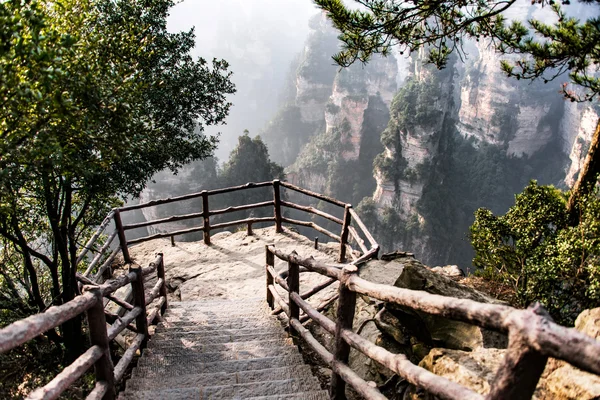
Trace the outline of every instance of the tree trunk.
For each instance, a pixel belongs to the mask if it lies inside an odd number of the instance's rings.
[[[568,220],[569,225],[576,226],[579,222],[580,214],[579,199],[590,192],[594,187],[597,182],[598,176],[600,172],[600,117],[591,140],[590,147],[576,183],[572,186],[571,194],[567,204]]]

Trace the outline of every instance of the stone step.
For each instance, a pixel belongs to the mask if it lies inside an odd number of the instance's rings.
[[[185,313],[167,313],[163,316],[163,320],[169,322],[198,321],[208,321],[217,323],[221,323],[229,321],[242,321],[246,320],[251,321],[251,320],[260,321],[276,321],[276,319],[270,315],[265,313],[243,313],[233,314],[228,316],[227,313],[209,314],[187,312]]]
[[[303,360],[300,354],[297,352],[292,355],[249,359],[251,360],[233,360],[214,362],[176,364],[172,365],[167,369],[160,365],[155,364],[146,366],[139,366],[134,369],[132,375],[132,379],[139,378],[159,378],[189,374],[214,373],[218,372],[231,373],[245,371],[275,368],[303,364]]]
[[[158,379],[148,378],[140,378],[128,381],[127,386],[127,391],[167,388],[189,388],[211,386],[219,386],[258,382],[266,380],[281,380],[293,378],[315,381],[310,369],[307,365],[294,365],[294,366],[227,373],[222,372],[207,374],[189,374]]]
[[[268,326],[281,327],[282,323],[275,317],[271,316],[231,318],[195,318],[192,316],[183,315],[185,316],[165,316],[157,326],[160,328],[170,329],[180,327],[192,326],[194,325],[206,327],[212,326],[243,325],[254,325],[263,324]]]
[[[189,301],[177,301],[169,302],[169,308],[176,308],[193,306],[200,307],[230,306],[236,306],[243,305],[241,306],[251,307],[257,305],[261,305],[266,303],[265,299],[260,297],[255,298],[241,299],[224,299],[220,300],[210,299],[204,299]]]
[[[237,360],[247,360],[256,358],[260,358],[280,356],[288,356],[298,354],[298,350],[293,347],[282,347],[278,348],[258,348],[250,350],[246,350],[206,353],[193,353],[189,350],[180,352],[176,349],[171,353],[163,353],[166,349],[147,349],[143,357],[138,361],[138,365],[143,366],[159,365],[168,368],[173,365],[179,365],[216,362],[220,361]]]
[[[243,398],[283,394],[292,394],[305,391],[311,391],[320,389],[316,380],[305,381],[305,380],[291,378],[293,379],[266,381],[243,384],[205,387],[202,392],[202,399],[222,399]]]
[[[298,393],[290,394],[268,395],[269,396],[249,397],[245,400],[278,400],[282,399],[299,400],[329,400],[330,398],[329,393],[324,390],[320,390],[316,391],[307,391]]]
[[[204,387],[200,388],[188,389],[179,388],[177,389],[138,391],[125,391],[122,398],[127,400],[140,399],[150,400],[157,399],[191,399],[195,395],[195,399],[211,400],[232,399],[241,399],[250,397],[269,396],[284,394],[297,394],[298,392],[318,390],[320,388],[314,386],[316,382],[293,379],[256,382],[240,384]],[[179,397],[173,397],[176,393]],[[156,397],[160,395],[163,397]]]
[[[161,322],[157,327],[156,331],[162,333],[176,333],[183,332],[206,331],[210,331],[212,335],[216,332],[223,330],[230,330],[251,329],[255,330],[260,329],[267,329],[269,328],[280,331],[283,329],[282,325],[277,321],[254,321],[230,321],[210,324],[186,321],[177,323],[170,322],[170,323]]]
[[[119,395],[119,400],[199,400],[201,394],[199,389],[185,388],[187,389],[172,389],[157,391],[153,391],[149,392],[145,391],[139,392],[124,392]],[[296,393],[270,395],[266,396],[248,397],[244,399],[249,400],[330,400],[327,391],[320,390],[318,391],[308,391]]]
[[[269,309],[268,304],[264,301],[260,302],[244,303],[225,303],[221,304],[205,303],[198,303],[196,304],[187,302],[183,303],[169,303],[169,311],[176,312],[187,311],[200,312],[204,311],[221,312],[254,312],[263,311]]]
[[[243,329],[245,330],[233,330],[225,332],[219,332],[220,334],[216,334],[208,332],[191,332],[172,334],[156,333],[151,340],[160,341],[166,340],[173,341],[178,341],[183,344],[185,340],[192,341],[201,342],[204,344],[221,343],[247,341],[268,340],[282,338],[286,337],[284,330],[269,329],[263,330]]]
[[[277,338],[279,339],[261,340],[249,341],[206,344],[199,341],[194,341],[182,339],[176,340],[150,341],[148,346],[148,350],[154,350],[159,349],[164,350],[173,348],[178,349],[188,349],[196,353],[207,352],[205,353],[238,350],[246,350],[261,347],[280,347],[293,346],[293,340],[290,338]]]
[[[201,390],[198,388],[176,388],[174,389],[153,390],[145,391],[129,391],[121,392],[118,397],[118,400],[197,400],[201,399]]]

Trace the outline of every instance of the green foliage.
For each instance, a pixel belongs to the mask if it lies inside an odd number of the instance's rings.
[[[487,209],[480,209],[475,213],[476,219],[471,228],[471,241],[475,251],[474,265],[482,269],[483,276],[509,284],[513,287],[522,306],[526,306],[534,301],[540,301],[546,306],[555,319],[562,323],[572,323],[577,315],[585,308],[597,307],[600,303],[599,261],[600,257],[600,199],[597,191],[587,195],[581,203],[582,214],[578,226],[567,226],[566,194],[551,186],[540,186],[533,180],[522,193],[516,195],[514,204],[505,215],[497,216]]]
[[[309,25],[312,30],[309,35],[306,46],[310,50],[305,53],[298,69],[298,75],[310,83],[326,85],[330,88],[336,75],[336,68],[331,63],[330,55],[338,50],[338,44],[335,30],[331,29],[326,21],[324,21],[322,15],[318,14],[309,20]]]
[[[279,163],[284,166],[292,164],[297,157],[300,150],[309,140],[319,125],[303,121],[301,112],[299,107],[294,104],[284,105],[261,133],[261,136],[267,145],[276,151],[272,152],[271,157],[274,161]]]
[[[190,55],[194,42],[194,32],[168,33],[165,22],[173,0],[142,1],[138,0],[66,0],[52,1],[31,0],[0,2],[0,129],[0,234],[13,248],[20,264],[29,277],[18,290],[30,291],[32,300],[38,310],[46,309],[49,301],[58,304],[71,300],[77,293],[76,270],[77,249],[118,199],[137,195],[156,172],[168,168],[174,171],[189,161],[208,156],[215,147],[216,139],[201,134],[204,126],[222,123],[230,106],[225,97],[234,92],[226,62],[214,60],[211,65],[203,59],[194,60]],[[81,320],[76,318],[61,329],[71,353],[79,352]],[[50,296],[39,280],[49,275],[51,279]]]
[[[238,138],[238,145],[231,153],[228,161],[224,164],[223,169],[218,178],[220,187],[225,187],[241,185],[251,182],[261,182],[285,178],[284,168],[270,160],[268,149],[259,136],[251,138],[246,130],[243,135]],[[231,206],[254,203],[272,200],[272,190],[268,188],[259,188],[257,189],[233,192],[216,198],[216,204],[224,204]],[[244,218],[251,215],[255,217],[264,216],[272,216],[272,208],[264,207],[259,209],[232,213],[225,218],[229,220]]]
[[[224,165],[220,180],[224,186],[234,186],[251,182],[259,182],[276,179],[284,179],[283,168],[277,164],[270,161],[268,149],[259,136],[252,139],[249,135],[249,131],[245,131],[243,136],[238,137],[238,144],[235,149],[231,152],[229,159]]]
[[[365,1],[355,0],[363,6],[355,10],[347,7],[342,0],[314,0],[317,5],[327,12],[335,27],[341,32],[342,50],[333,57],[339,65],[348,66],[359,60],[364,63],[370,60],[373,54],[389,54],[393,46],[399,47],[401,52],[412,52],[425,47],[428,51],[428,61],[443,69],[450,55],[456,53],[465,58],[464,43],[466,39],[478,40],[488,38],[502,53],[523,55],[522,59],[513,64],[502,62],[505,73],[518,79],[541,79],[548,81],[568,72],[571,82],[588,90],[583,96],[563,86],[563,93],[572,100],[591,99],[600,92],[600,80],[594,72],[600,60],[600,25],[595,15],[583,22],[567,15],[558,2],[534,2],[537,7],[550,6],[556,17],[555,22],[547,23],[531,18],[525,26],[522,22],[508,20],[504,15],[516,3],[497,1],[416,0],[408,3],[399,0],[387,1],[381,0]]]

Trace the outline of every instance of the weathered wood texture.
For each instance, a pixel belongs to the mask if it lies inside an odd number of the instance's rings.
[[[349,359],[350,347],[346,341],[341,337],[341,331],[345,329],[352,330],[352,326],[355,313],[356,301],[356,293],[350,290],[346,285],[347,280],[358,272],[358,267],[350,265],[343,268],[340,278],[339,294],[336,313],[337,317],[334,345],[334,360],[347,365]],[[330,390],[330,398],[336,400],[343,400],[346,398],[345,391],[345,382],[339,374],[333,372],[332,376]],[[298,307],[297,303],[291,302]]]
[[[154,200],[143,203],[127,206],[119,208],[120,211],[128,211],[175,202],[179,202],[201,197],[203,192],[197,192],[171,198]],[[249,183],[242,185],[220,189],[206,191],[208,195],[214,195],[227,193],[247,189],[271,186],[273,182],[269,181],[267,182],[253,183]]]
[[[351,219],[352,218],[350,213],[351,205],[348,204],[345,206],[344,217],[340,237],[340,250],[338,262],[343,263],[346,259],[346,250],[347,250],[346,246],[348,242],[348,238]]]
[[[274,253],[270,252],[268,246],[265,246],[266,259],[266,263],[265,267],[266,271],[266,296],[268,305],[272,310],[274,307],[274,298],[270,290],[269,291],[269,286],[274,285],[274,275],[270,274],[269,268],[274,268]]]
[[[374,400],[382,400],[387,399],[375,388],[370,386],[366,381],[361,378],[345,364],[340,362],[336,361],[331,353],[313,337],[311,333],[297,320],[291,319],[290,324],[296,332],[298,332],[305,341],[331,368],[335,374],[341,377],[344,381],[348,383],[364,398]]]
[[[83,249],[80,253],[77,258],[77,264],[83,260],[86,255],[88,251],[92,250],[95,242],[100,236],[112,220],[114,215],[114,211],[111,211],[104,219],[100,225],[92,236],[83,248]]]
[[[53,380],[43,387],[36,389],[29,394],[26,399],[29,400],[52,400],[58,398],[62,392],[78,379],[97,361],[104,356],[103,350],[98,346],[92,346],[71,364],[58,374]]]
[[[128,264],[132,262],[128,249],[128,245],[120,214],[120,210],[118,209],[113,210],[114,214],[113,218],[114,220],[119,239],[120,248],[123,255],[124,263]]]
[[[143,334],[145,338],[144,342],[142,343],[142,347],[145,347],[148,336],[148,326],[146,316],[146,303],[145,298],[144,283],[141,268],[137,266],[133,267],[130,267],[130,273],[134,273],[136,275],[136,279],[131,282],[133,293],[133,305],[140,308],[142,310],[135,320],[136,328],[140,334]]]
[[[54,399],[59,397],[61,393],[78,379],[90,368],[94,366],[96,378],[96,385],[88,397],[92,399],[112,399],[116,397],[114,376],[121,378],[127,366],[135,353],[148,339],[148,321],[145,314],[144,277],[156,272],[158,279],[148,298],[156,298],[155,305],[148,318],[151,322],[166,307],[166,288],[164,280],[164,263],[162,254],[158,254],[154,262],[144,269],[132,264],[129,273],[108,281],[101,285],[89,278],[77,273],[77,280],[84,284],[83,293],[63,305],[50,307],[47,311],[16,322],[0,330],[0,353],[6,352],[83,313],[87,313],[88,329],[91,347],[74,362],[63,370],[46,386],[36,389],[29,394],[28,399]],[[109,344],[125,327],[138,333],[134,342],[128,351],[123,356],[116,369],[113,367]],[[134,287],[134,305],[116,297],[113,292],[130,284]],[[110,300],[129,311],[122,317],[104,310],[105,301]],[[107,316],[112,325],[107,329]],[[136,320],[136,329],[129,324]]]
[[[307,317],[312,319],[335,337],[335,357],[309,336],[298,327],[298,332],[307,342],[333,368],[332,398],[342,398],[340,379],[360,392],[360,382],[356,382],[343,374],[340,369],[349,345],[396,373],[410,383],[427,391],[437,398],[457,400],[461,399],[482,400],[483,396],[413,364],[403,355],[393,354],[356,334],[350,329],[352,296],[358,293],[380,300],[393,303],[430,314],[465,322],[509,334],[509,348],[486,399],[494,400],[507,399],[530,399],[549,356],[561,359],[585,371],[600,375],[600,342],[572,328],[567,328],[554,323],[541,306],[535,305],[526,310],[519,310],[508,306],[479,303],[475,301],[435,295],[422,291],[415,291],[366,281],[348,269],[340,274],[335,266],[318,262],[311,258],[303,259],[294,254],[286,254],[269,246],[271,253],[283,260],[295,263],[308,269],[340,280],[340,296],[337,313],[338,323],[334,323],[315,309],[298,294],[291,292],[289,296],[290,302],[302,309]],[[290,318],[290,324],[295,324],[295,320]]]
[[[100,261],[104,255],[104,254],[111,244],[114,239],[118,234],[119,233],[115,230],[109,237],[104,244],[98,251],[97,255],[93,258],[89,265],[83,274],[85,276],[89,276],[89,275]]]
[[[299,187],[294,185],[287,182],[280,182],[281,186],[295,191],[324,201],[341,207],[344,207],[346,203],[340,201],[331,197]]]
[[[108,391],[110,389],[110,385],[108,382],[102,381],[98,381],[95,385],[94,389],[90,392],[86,398],[86,400],[102,400],[104,396]]]
[[[164,314],[168,306],[167,295],[166,275],[165,274],[164,258],[162,253],[158,253],[159,260],[157,266],[157,274],[158,278],[163,280],[163,284],[160,289],[160,296],[164,297],[164,302],[161,308],[161,314]]]
[[[114,382],[119,383],[122,379],[125,373],[127,368],[131,362],[136,353],[140,348],[145,339],[144,334],[138,334],[135,338],[130,346],[123,355],[117,364],[114,369]]]
[[[286,207],[295,209],[307,212],[322,217],[338,224],[341,225],[343,224],[343,220],[332,215],[309,206],[303,206],[293,203],[285,201],[281,201],[281,205]]]
[[[378,246],[378,244],[374,238],[370,233],[366,226],[360,218],[359,216],[354,209],[351,208],[349,212],[354,221],[359,227],[370,243],[372,247]]]
[[[34,315],[24,319],[15,322],[0,330],[0,353],[3,353],[24,343],[40,335],[49,330],[57,327],[67,321],[84,312],[95,304],[97,298],[91,293],[85,293],[62,305],[50,307],[46,312]]]
[[[92,293],[96,298],[96,302],[91,308],[87,310],[87,314],[90,342],[92,346],[97,346],[102,350],[103,354],[94,364],[96,381],[103,381],[108,383],[109,389],[105,395],[105,400],[113,400],[116,396],[114,384],[114,377],[113,372],[114,368],[111,357],[109,344],[109,340],[106,329],[106,323],[102,298],[103,298],[101,290],[96,286],[85,286],[84,291]]]
[[[299,268],[298,264],[290,261],[288,264],[288,270],[289,272],[287,280],[288,286],[288,303],[290,312],[288,316],[291,319],[299,319],[299,309],[298,305],[293,302],[289,297],[293,293],[299,293],[300,277]]]
[[[252,228],[254,224],[262,222],[275,222],[276,233],[283,232],[282,223],[308,227],[340,243],[340,260],[345,259],[347,250],[351,244],[348,239],[350,234],[364,254],[371,252],[355,228],[351,226],[351,220],[356,215],[356,222],[366,238],[371,242],[371,251],[378,246],[364,224],[352,210],[350,205],[319,193],[313,192],[276,179],[271,182],[251,183],[234,187],[213,190],[209,190],[177,197],[157,200],[117,209],[113,217],[116,223],[120,217],[119,212],[128,211],[197,198],[201,198],[203,207],[202,212],[174,216],[117,227],[120,240],[124,240],[125,230],[201,217],[204,223],[200,226],[163,233],[158,233],[130,240],[126,244],[131,245],[161,238],[170,238],[173,244],[174,236],[202,231],[205,244],[210,245],[211,230],[220,229],[238,225],[246,225],[248,236],[253,234]],[[273,200],[250,204],[232,206],[210,211],[209,206],[209,196],[253,188],[272,186],[273,192]],[[344,208],[344,220],[310,206],[303,206],[286,201],[282,198],[281,187],[287,188],[303,194]],[[273,206],[273,217],[255,218],[224,222],[214,225],[210,225],[210,216],[237,211],[248,210],[267,206]],[[287,218],[283,216],[281,207],[287,207],[313,214],[342,225],[342,230],[340,235],[333,233],[314,222]],[[354,259],[358,258],[350,246],[350,255]],[[124,253],[125,259],[130,260],[129,255]],[[377,252],[369,254],[376,256]]]

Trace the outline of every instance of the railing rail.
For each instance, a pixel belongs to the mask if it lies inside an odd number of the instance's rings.
[[[46,311],[15,322],[0,330],[0,354],[17,347],[49,330],[54,329],[71,319],[86,313],[87,317],[91,347],[87,350],[46,385],[33,390],[26,399],[55,399],[93,366],[97,383],[87,399],[114,399],[116,395],[116,385],[122,378],[135,353],[144,347],[148,337],[148,325],[155,320],[159,312],[164,312],[167,304],[163,254],[158,254],[157,258],[149,267],[143,268],[132,266],[128,273],[100,284],[82,275],[77,276],[83,284],[82,294],[62,305],[51,307]],[[113,364],[109,344],[123,329],[130,329],[138,334],[115,367]],[[131,284],[134,295],[132,304],[115,296],[115,290]],[[104,298],[128,310],[122,318],[116,316],[105,310]],[[157,282],[146,298],[144,291],[144,277],[157,272]],[[146,305],[155,304],[150,312],[146,313]],[[107,321],[112,324],[107,330]],[[129,325],[135,320],[135,327]]]
[[[600,342],[572,328],[568,328],[555,324],[539,304],[522,311],[508,306],[481,303],[471,300],[448,297],[371,282],[359,277],[355,265],[328,265],[311,258],[302,258],[294,253],[286,254],[272,246],[266,247],[267,300],[272,309],[277,305],[286,312],[291,328],[306,340],[307,344],[332,368],[331,395],[333,399],[344,399],[346,382],[365,398],[374,399],[386,398],[351,371],[347,365],[349,348],[353,348],[386,367],[412,384],[427,391],[438,398],[460,400],[466,399],[481,400],[484,396],[411,363],[404,355],[392,353],[352,332],[356,293],[430,314],[473,324],[485,328],[508,334],[509,344],[505,357],[491,386],[490,393],[484,398],[490,400],[531,398],[549,357],[563,360],[578,368],[600,376]],[[337,314],[337,321],[332,321],[310,305],[300,293],[300,287],[289,283],[298,281],[298,275],[303,269],[318,273],[339,281]],[[310,318],[334,336],[334,352],[330,352],[304,328],[296,308],[303,310],[306,319]],[[288,262],[287,282],[273,269],[275,257]],[[288,294],[287,300],[280,295],[275,286],[277,282]]]
[[[339,261],[344,262],[349,249],[351,257],[355,260],[368,254],[372,257],[377,257],[379,246],[351,205],[321,194],[301,188],[286,182],[275,180],[266,182],[252,183],[231,187],[198,192],[170,198],[160,199],[114,209],[105,219],[79,257],[80,262],[94,245],[111,220],[114,222],[115,228],[86,269],[84,277],[89,278],[99,264],[100,266],[91,279],[96,282],[103,276],[111,275],[106,273],[118,251],[109,252],[110,244],[115,238],[119,238],[119,248],[126,263],[130,263],[129,246],[160,238],[170,238],[173,244],[175,236],[198,232],[203,232],[203,241],[210,246],[210,235],[213,230],[240,225],[246,225],[248,234],[252,234],[253,224],[274,222],[277,232],[282,232],[282,224],[287,224],[308,227],[340,243]],[[192,213],[172,216],[142,222],[127,224],[122,223],[121,214],[126,212],[193,199],[202,199],[202,209]],[[267,187],[273,187],[273,200],[214,209],[209,209],[209,200],[211,196],[239,191]],[[328,203],[343,209],[344,215],[342,219],[311,206],[300,205],[283,199],[281,195],[281,188],[288,189]],[[156,233],[134,239],[127,239],[126,232],[135,229],[193,219],[202,219],[202,225],[173,231]],[[243,211],[273,206],[273,217],[253,217],[211,224],[211,217],[238,211]],[[340,226],[340,233],[334,233],[314,222],[294,219],[283,216],[282,208],[294,209],[324,218]],[[351,246],[353,240],[360,250],[361,256],[357,256]],[[371,247],[366,246],[361,234],[366,238]]]

